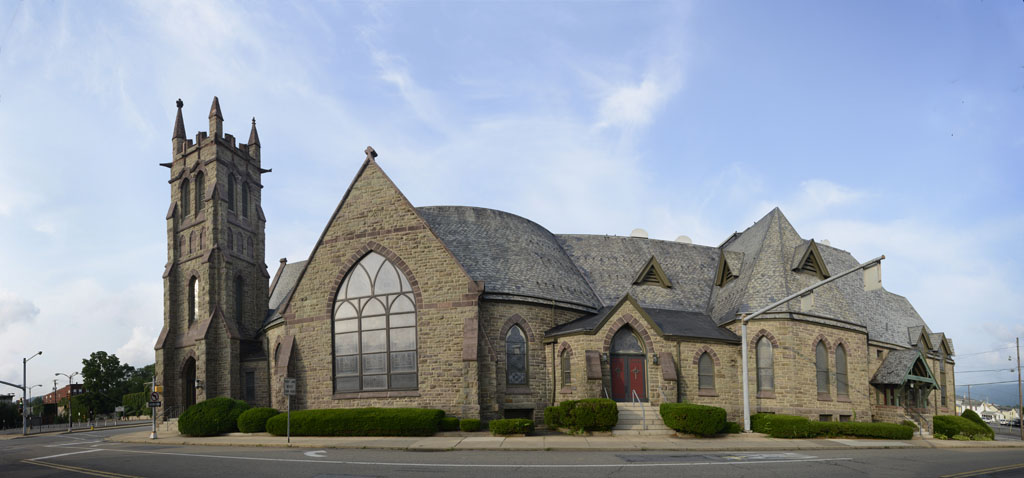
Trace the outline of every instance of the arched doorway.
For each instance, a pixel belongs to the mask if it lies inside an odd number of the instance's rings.
[[[181,374],[182,384],[181,388],[182,394],[181,402],[182,406],[181,411],[182,412],[192,405],[196,404],[196,363],[194,357],[189,357],[185,362],[182,368]]]
[[[611,341],[610,358],[610,364],[612,388],[612,400],[626,402],[633,400],[634,392],[640,401],[647,401],[646,370],[646,355],[639,339],[631,327],[622,327],[615,335]]]

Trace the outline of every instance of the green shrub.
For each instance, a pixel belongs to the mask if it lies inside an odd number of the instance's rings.
[[[237,425],[238,417],[250,406],[244,402],[226,397],[215,397],[191,406],[178,419],[179,432],[183,435],[192,436],[209,436],[238,431]]]
[[[904,424],[855,422],[809,422],[816,436],[835,437],[848,436],[864,438],[872,438],[905,440],[912,439],[916,428]]]
[[[433,409],[395,408],[355,408],[353,409],[327,409],[295,411],[291,413],[291,435],[296,436],[429,436],[435,434],[445,411]],[[281,436],[286,434],[286,414],[281,414],[269,419],[266,424],[267,431],[274,435]]]
[[[685,403],[663,403],[660,407],[660,414],[666,426],[682,433],[687,433],[702,436],[713,436],[726,428],[726,412],[723,408]]]
[[[726,422],[726,428],[721,432],[729,434],[736,434],[742,432],[742,428],[737,422],[733,422],[729,421],[731,422]]]
[[[750,420],[751,424],[751,430],[755,432],[762,433],[767,433],[767,422],[765,418],[775,416],[774,414],[758,413],[750,416]]]
[[[904,420],[900,423],[905,426],[908,426],[916,430],[920,427],[914,422],[910,420]]]
[[[991,428],[977,413],[970,409],[966,409],[961,415],[961,417],[966,418],[970,420],[978,425],[983,428],[986,432],[985,436],[991,435],[994,439],[994,432]]]
[[[494,435],[530,434],[534,429],[534,425],[532,420],[526,419],[500,419],[489,422],[489,430]]]
[[[818,435],[818,429],[816,425],[824,422],[812,422],[806,418],[797,416],[780,415],[776,415],[768,419],[768,435],[774,438],[811,438]]]
[[[544,422],[547,427],[552,429],[563,428],[569,429],[575,432],[600,431],[611,430],[618,422],[618,407],[613,400],[601,398],[591,398],[593,399],[571,400],[563,401],[558,406],[545,408]]]
[[[268,419],[281,413],[274,408],[264,407],[260,407],[247,410],[240,414],[237,421],[237,427],[240,432],[249,433],[256,433],[266,431],[266,423]]]
[[[446,416],[441,419],[439,423],[439,431],[457,431],[459,428],[459,419],[455,417],[448,417]]]
[[[956,436],[961,435],[968,437],[979,435],[989,438],[994,438],[994,433],[989,427],[980,425],[968,418],[962,416],[948,415],[937,415],[933,417],[934,431],[936,434],[940,434],[957,439]]]
[[[476,432],[480,430],[481,425],[481,421],[478,419],[462,419],[459,423],[459,427],[461,431],[466,432]]]
[[[547,428],[554,430],[562,427],[563,417],[562,409],[558,406],[553,406],[549,407],[546,407],[544,411],[544,423]]]

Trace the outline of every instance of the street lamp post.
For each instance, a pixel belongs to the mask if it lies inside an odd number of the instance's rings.
[[[72,405],[73,385],[72,380],[74,376],[79,374],[78,372],[74,372],[70,375],[57,372],[54,376],[63,376],[67,377],[69,382],[68,399],[68,405],[67,409],[69,421],[68,422],[68,433],[71,433],[72,429]],[[54,397],[56,402],[56,395],[55,397]]]
[[[27,435],[27,366],[27,362],[33,358],[42,354],[42,350],[31,356],[23,359],[23,379],[22,390],[23,394],[22,407],[23,429],[23,435]]]
[[[832,276],[764,307],[750,314],[741,315],[741,342],[742,379],[744,426],[744,432],[751,432],[750,417],[750,406],[748,360],[747,323],[751,320],[789,301],[807,294],[815,289],[852,273],[872,267],[885,259],[884,255],[858,265],[837,275]]]

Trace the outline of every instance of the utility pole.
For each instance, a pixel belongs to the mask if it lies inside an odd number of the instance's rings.
[[[1024,440],[1024,415],[1024,400],[1022,400],[1021,370],[1019,336],[1016,339],[1017,364],[1018,380],[1018,417],[1019,415],[1018,423],[1020,428],[1021,440]]]
[[[22,407],[23,429],[23,436],[27,435],[27,391],[28,393],[27,384],[27,362],[37,356],[43,353],[40,351],[31,356],[23,359],[23,377],[22,390],[23,394]]]

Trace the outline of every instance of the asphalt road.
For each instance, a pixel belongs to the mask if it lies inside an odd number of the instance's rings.
[[[530,477],[651,477],[672,476],[751,477],[948,476],[1024,477],[1024,453],[1019,449],[935,449],[853,450],[802,452],[717,452],[713,453],[661,452],[532,452],[493,451],[416,452],[377,450],[305,449],[242,447],[171,446],[110,443],[103,438],[125,430],[106,430],[68,435],[52,435],[0,441],[0,477],[98,476],[109,478],[149,477],[285,477],[346,478],[400,476],[429,477]]]

